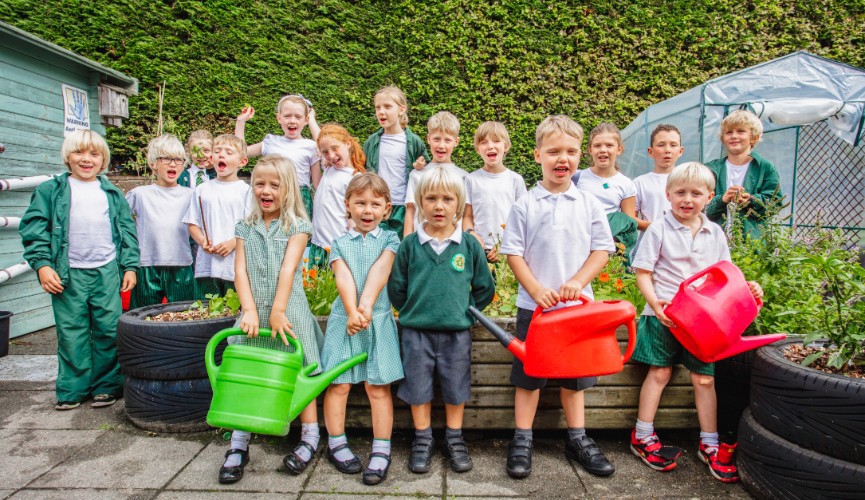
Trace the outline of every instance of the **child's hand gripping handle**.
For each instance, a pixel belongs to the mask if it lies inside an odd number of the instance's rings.
[[[220,366],[216,364],[215,355],[218,344],[223,340],[231,336],[240,336],[245,337],[248,335],[239,328],[232,327],[222,330],[218,332],[209,340],[205,350],[205,363],[212,390],[216,390],[216,381]],[[295,350],[302,358],[303,352],[300,342],[290,336],[286,339],[293,346]],[[271,330],[266,328],[259,328],[259,336],[271,336]]]
[[[587,304],[593,302],[593,300],[585,295],[581,294],[578,298],[580,303],[568,307],[573,307],[582,305]],[[544,308],[540,305],[535,308],[532,318],[533,320],[544,312]],[[558,303],[563,303],[562,301]]]

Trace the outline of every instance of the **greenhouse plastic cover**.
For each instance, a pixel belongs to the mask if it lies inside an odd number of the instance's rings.
[[[754,149],[774,164],[780,175],[782,193],[791,194],[796,161],[797,127],[825,120],[838,137],[853,145],[862,145],[865,140],[863,113],[865,106],[865,70],[800,51],[780,58],[714,79],[646,109],[622,131],[625,149],[619,163],[624,173],[632,178],[652,170],[654,164],[647,154],[651,132],[659,123],[673,124],[681,131],[684,153],[679,162],[692,161],[708,162],[724,155],[719,136],[721,122],[726,115],[739,108],[749,109],[761,117],[765,135]]]

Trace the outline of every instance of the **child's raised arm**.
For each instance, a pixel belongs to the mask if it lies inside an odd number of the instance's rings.
[[[245,123],[254,116],[255,112],[254,108],[250,106],[242,109],[240,114],[237,116],[235,126],[234,135],[245,141]],[[261,156],[262,142],[258,142],[247,147],[247,156],[252,157]]]
[[[300,262],[309,237],[307,233],[299,232],[290,237],[278,276],[277,288],[269,321],[274,338],[278,333],[287,345],[286,333],[295,338],[297,337],[292,330],[292,326],[285,314],[290,296],[295,273]]]
[[[242,318],[239,326],[242,331],[251,337],[257,337],[260,324],[257,311],[251,291],[251,286],[247,271],[244,242],[242,238],[236,238],[236,252],[234,265],[235,269],[235,278],[234,285],[240,301],[242,314]]]

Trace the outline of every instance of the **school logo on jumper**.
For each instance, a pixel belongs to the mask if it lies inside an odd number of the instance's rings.
[[[462,254],[457,254],[452,258],[451,265],[456,271],[463,272],[465,268],[465,256]]]

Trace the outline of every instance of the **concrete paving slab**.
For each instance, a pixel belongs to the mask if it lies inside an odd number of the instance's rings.
[[[301,491],[309,473],[309,469],[297,477],[286,472],[282,462],[283,457],[291,450],[291,440],[279,438],[262,438],[256,437],[250,445],[250,462],[245,468],[243,479],[237,483],[224,485],[218,483],[218,471],[225,458],[225,453],[229,448],[229,443],[221,441],[210,442],[202,452],[171,481],[167,487],[168,490],[204,490],[229,492],[256,491],[267,493],[296,493]]]
[[[181,440],[171,437],[151,437],[131,435],[119,432],[110,432],[93,444],[85,448],[32,483],[36,487],[73,487],[85,485],[96,488],[128,489],[161,489],[205,447],[203,443],[192,440]]]
[[[4,489],[0,489],[0,500],[4,500],[14,493],[17,490]]]
[[[56,354],[57,350],[57,337],[55,327],[50,327],[32,333],[15,338],[10,341],[10,355],[45,354]]]
[[[110,407],[98,408],[92,408],[88,402],[83,403],[80,407],[73,410],[63,411],[53,410],[56,399],[55,392],[51,391],[0,391],[0,428],[37,429],[96,429],[107,430],[131,426],[126,422],[123,398]]]
[[[119,489],[121,490],[109,489],[71,489],[64,488],[60,489],[29,489],[21,490],[11,497],[14,500],[90,500],[96,498],[103,500],[149,500],[155,498],[159,491],[157,490]]]
[[[562,441],[550,439],[535,439],[533,450],[533,471],[529,477],[522,479],[513,479],[506,474],[506,463],[508,439],[483,439],[475,442],[469,441],[474,467],[472,471],[460,475],[448,470],[446,484],[446,495],[459,497],[472,496],[558,498],[583,496],[587,491],[562,453]]]
[[[414,497],[433,496],[441,497],[443,493],[443,484],[445,461],[438,444],[431,464],[431,471],[425,474],[416,474],[409,471],[407,467],[411,444],[408,433],[400,432],[392,437],[392,462],[386,480],[377,486],[368,486],[362,483],[362,474],[344,474],[339,472],[323,455],[305,487],[305,492],[326,494],[387,495],[401,495]],[[368,462],[368,457],[371,450],[371,437],[356,437],[349,431],[350,445],[352,450],[360,459],[364,467]]]
[[[39,354],[37,355],[17,355],[7,356],[0,358],[0,383],[8,381],[25,382],[52,382],[56,381],[58,366],[57,355],[50,355]]]
[[[67,459],[75,453],[92,445],[105,432],[96,430],[86,431],[53,430],[45,431],[2,429],[0,433],[0,442],[4,442],[4,452],[0,454],[0,468],[3,486],[7,488],[22,488]]]
[[[239,498],[243,500],[287,500],[297,498],[296,496],[288,495],[281,493],[271,493],[243,492],[242,497],[236,491],[232,492],[216,492],[212,490],[202,490],[198,491],[164,491],[157,496],[157,500],[196,500],[204,498],[211,500],[235,500]]]
[[[365,500],[374,500],[378,499],[385,500],[403,500],[436,499],[440,499],[443,497],[436,495],[410,495],[406,496],[398,495],[391,495],[383,494],[379,495],[371,494],[353,497],[349,495],[326,494],[322,493],[303,493],[300,497],[301,500],[324,500],[338,498],[338,499],[355,498],[359,498]]]

